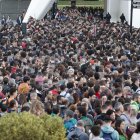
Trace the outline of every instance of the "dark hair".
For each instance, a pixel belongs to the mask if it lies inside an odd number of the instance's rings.
[[[7,111],[7,107],[8,108],[6,105],[2,104],[1,107],[1,111],[3,112]]]
[[[93,89],[89,89],[88,92],[88,96],[91,97],[94,95],[94,90]]]
[[[65,85],[61,85],[60,88],[61,92],[62,91],[67,87]]]
[[[31,79],[27,76],[26,75],[23,79],[23,80],[25,83]]]
[[[59,105],[54,105],[52,109],[52,113],[57,114],[60,112],[60,108]]]
[[[99,119],[98,119],[94,121],[94,125],[98,125],[102,126],[103,124],[103,120]]]
[[[3,80],[4,85],[5,84],[8,84],[9,80],[6,76]]]
[[[111,105],[112,107],[112,101],[107,100],[105,103],[105,104],[107,107]]]
[[[13,108],[16,103],[16,99],[15,101],[14,99],[10,101],[9,106],[11,108]]]
[[[94,75],[94,76],[97,81],[100,77],[100,75],[97,71]]]
[[[115,127],[118,132],[120,135],[124,135],[122,131],[121,129],[120,131],[120,126],[123,121],[124,123],[124,120],[122,119],[117,119],[115,123]]]
[[[45,109],[45,113],[46,112],[49,114],[53,113],[52,112],[52,103],[50,102],[46,102],[44,105]]]
[[[24,106],[23,108],[22,106],[21,112],[29,112],[30,108],[29,106]]]
[[[137,128],[135,132],[138,133],[140,133],[140,121],[138,122],[137,123]]]
[[[94,91],[97,92],[100,90],[100,86],[99,85],[95,85],[94,87]]]
[[[115,95],[117,95],[122,92],[121,88],[116,88],[115,91]]]
[[[110,115],[109,116],[113,114],[115,111],[111,109],[109,109],[106,113],[106,115]]]
[[[124,111],[128,111],[129,106],[130,108],[130,103],[126,103],[122,106],[124,107]]]
[[[87,112],[86,113],[86,108],[82,106],[79,106],[77,109],[79,112],[81,116],[86,116]]]
[[[99,136],[100,135],[101,127],[97,125],[94,125],[91,129],[92,134],[95,136]]]
[[[15,87],[11,87],[10,91],[10,95],[12,95],[16,92],[16,88]]]

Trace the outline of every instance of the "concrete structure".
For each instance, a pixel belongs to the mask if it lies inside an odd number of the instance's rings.
[[[129,24],[130,22],[130,12],[131,4],[131,0],[105,0],[105,10],[110,13],[112,17],[111,21],[114,22],[118,21],[120,20],[120,16],[123,12],[125,16],[127,21],[128,21]],[[140,9],[134,9],[133,14],[133,26],[139,28],[140,28],[140,19],[139,12],[140,14]],[[134,0],[137,1],[139,0]]]
[[[1,19],[2,15],[6,15],[4,16],[10,15],[12,19],[16,19],[16,18],[18,14],[23,12],[25,9],[26,11],[30,3],[30,0],[0,0],[0,17]]]

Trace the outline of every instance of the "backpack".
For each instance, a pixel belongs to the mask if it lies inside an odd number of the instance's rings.
[[[110,135],[114,132],[108,133],[106,133],[102,131],[103,136],[101,137],[105,139],[103,140],[113,140],[112,136]]]
[[[84,123],[85,133],[89,136],[91,131],[92,125],[89,118],[87,118],[81,121],[85,122]]]
[[[79,134],[75,132],[75,133],[72,134],[69,140],[80,140],[80,135],[82,134]],[[68,131],[71,132],[75,131],[75,127],[73,127]]]
[[[76,134],[73,134],[69,140],[80,140],[80,136],[77,135],[79,134],[74,133]]]

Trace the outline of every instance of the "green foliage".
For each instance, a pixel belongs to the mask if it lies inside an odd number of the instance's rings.
[[[64,128],[62,119],[58,117],[52,117],[48,115],[43,115],[42,117],[38,117],[32,114],[23,112],[19,114],[13,113],[7,115],[1,118],[0,119],[0,140],[65,140],[65,130]]]

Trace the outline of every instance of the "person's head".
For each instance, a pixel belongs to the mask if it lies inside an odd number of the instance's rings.
[[[6,76],[3,80],[4,85],[5,84],[8,84],[9,80]]]
[[[72,118],[73,118],[74,114],[74,112],[73,111],[68,109],[65,114],[66,116],[66,120],[68,120]]]
[[[109,117],[111,116],[105,115],[104,118],[104,122],[105,124],[109,124],[111,127],[112,119]]]
[[[80,107],[77,107],[77,114],[79,118],[83,116],[86,116],[87,115],[86,108],[82,106],[78,106]]]
[[[124,107],[124,111],[128,113],[130,113],[130,109],[131,109],[130,103],[126,103],[122,106]]]
[[[81,120],[80,119],[77,123],[77,128],[79,128],[84,132],[85,131],[84,126],[84,122]]]
[[[112,101],[107,100],[105,103],[106,107],[107,105],[107,110],[110,109],[112,109]]]
[[[98,119],[94,121],[94,125],[97,125],[102,126],[103,124],[103,120],[99,119]]]
[[[53,114],[58,115],[60,114],[60,109],[59,105],[53,105],[52,112]]]
[[[28,106],[24,106],[21,108],[21,112],[29,112],[30,111],[30,107]]]
[[[64,91],[66,87],[65,85],[61,85],[60,88],[61,91]]]
[[[134,84],[139,87],[139,79],[136,77],[132,77],[132,79],[131,79]]]
[[[9,106],[10,109],[17,111],[18,107],[18,104],[16,100],[14,99],[10,101]]]
[[[136,117],[138,115],[138,111],[136,107],[133,105],[131,105],[130,108],[130,116],[132,117]]]
[[[15,87],[11,87],[10,90],[10,96],[14,96],[15,99],[17,96],[17,89]]]
[[[30,98],[31,102],[32,100],[36,100],[37,98],[37,93],[35,92],[31,92],[30,94]]]
[[[115,126],[116,130],[120,133],[124,131],[125,127],[125,121],[122,119],[117,119],[115,123]]]
[[[105,104],[103,105],[102,105],[101,109],[102,113],[106,113],[108,108],[107,109],[107,105]]]
[[[101,91],[100,90],[100,86],[99,85],[95,85],[94,87],[94,91],[97,92]]]
[[[2,104],[1,106],[1,110],[2,112],[6,112],[8,108],[5,104]]]
[[[118,102],[116,102],[114,106],[115,111],[118,115],[119,114],[123,113],[124,109],[122,103]]]
[[[94,125],[91,129],[92,134],[96,137],[99,136],[101,131],[101,127],[98,125]]]
[[[102,100],[102,104],[106,103],[107,101],[107,95],[106,94],[102,94],[101,99]]]
[[[23,82],[28,83],[30,82],[30,78],[27,76],[26,75],[23,79]]]
[[[140,133],[140,121],[138,121],[136,127],[137,127],[135,132],[138,133]]]
[[[110,116],[110,117],[114,122],[115,118],[115,111],[110,109],[106,112],[106,115]]]
[[[114,93],[116,97],[121,97],[122,95],[122,89],[120,88],[116,88],[115,91],[115,93]]]
[[[139,103],[140,103],[140,94],[135,93],[133,96],[133,100]]]
[[[31,105],[30,110],[31,113],[35,115],[39,116],[43,114],[44,114],[44,106],[42,102],[38,100],[34,100]]]

